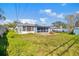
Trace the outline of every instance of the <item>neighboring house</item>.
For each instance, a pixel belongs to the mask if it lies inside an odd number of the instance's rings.
[[[75,24],[75,27],[79,27],[79,20],[77,20]]]
[[[78,21],[77,20],[75,24],[74,33],[77,35],[79,35],[79,20]]]
[[[50,32],[51,30],[50,26],[42,25],[33,24],[23,23],[25,24],[21,23],[17,23],[16,28],[15,29],[18,34],[23,34],[32,33],[45,32]]]

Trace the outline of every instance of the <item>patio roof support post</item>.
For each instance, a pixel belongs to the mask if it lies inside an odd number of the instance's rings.
[[[34,27],[34,32],[37,33],[37,27]]]

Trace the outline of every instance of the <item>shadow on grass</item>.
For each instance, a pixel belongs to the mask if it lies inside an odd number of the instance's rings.
[[[67,52],[77,41],[79,39],[76,39],[69,47],[60,54],[58,55],[61,56]]]
[[[53,50],[51,51],[47,54],[44,56],[48,56],[49,54],[53,54],[52,53],[60,48],[71,41],[77,37],[75,37],[62,44]],[[67,50],[74,45],[74,43],[78,40],[75,40],[67,49]],[[65,50],[64,52],[59,55],[62,55],[67,51]]]
[[[0,56],[8,56],[7,49],[8,45],[9,45],[7,37],[8,30],[6,33],[4,33],[3,37],[0,37]]]

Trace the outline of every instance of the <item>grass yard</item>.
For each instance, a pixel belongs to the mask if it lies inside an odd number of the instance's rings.
[[[79,54],[79,39],[78,41],[79,36],[67,34],[68,33],[57,33],[55,36],[54,34],[50,35],[46,35],[32,34],[17,34],[13,31],[9,31],[7,35],[7,37],[6,35],[8,42],[7,40],[8,46],[6,48],[7,55],[12,56],[63,56],[61,55],[66,56],[78,56]]]

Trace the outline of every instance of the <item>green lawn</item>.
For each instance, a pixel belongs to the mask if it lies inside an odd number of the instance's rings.
[[[47,55],[54,56],[52,55],[59,56],[57,55],[71,56],[75,55],[75,56],[79,55],[79,40],[77,40],[79,37],[79,36],[67,34],[68,33],[57,33],[56,35],[52,34],[53,35],[46,35],[32,34],[17,34],[13,31],[9,31],[7,35],[6,36],[8,41],[7,42],[8,44],[6,48],[7,50],[6,49],[7,55],[12,56],[40,56],[41,55],[42,56]]]

